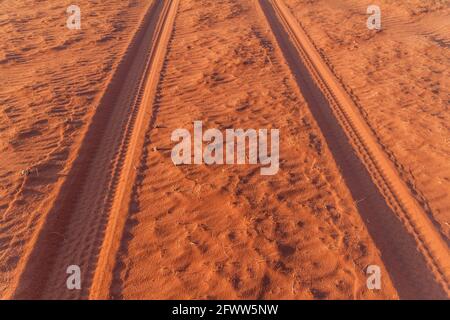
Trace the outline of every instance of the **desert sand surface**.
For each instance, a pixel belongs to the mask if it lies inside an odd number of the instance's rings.
[[[113,298],[138,299],[301,299],[376,298],[365,289],[363,267],[372,261],[380,261],[375,248],[361,222],[351,198],[300,93],[296,88],[278,50],[274,48],[274,38],[267,33],[251,1],[181,1],[166,67],[158,91],[158,110],[155,115],[154,126],[148,133],[146,148],[138,174],[133,200],[117,265],[111,294]],[[170,157],[171,144],[170,133],[177,128],[189,128],[196,119],[203,119],[204,128],[279,128],[284,135],[279,146],[282,152],[280,173],[272,178],[261,176],[257,166],[174,166]],[[395,298],[395,291],[388,289],[377,298]]]
[[[65,25],[70,1],[7,1],[0,1],[0,82],[0,196],[0,299],[425,299],[449,299],[450,136],[449,118],[449,10],[444,1],[381,1],[383,31],[367,30],[367,1],[219,0],[80,1],[82,29],[69,31]],[[173,164],[173,132],[182,127],[192,132],[194,121],[201,121],[204,129],[279,129],[280,165],[276,175],[261,175],[262,164],[208,164]],[[367,287],[369,265],[381,268],[381,289]],[[68,266],[78,266],[81,271],[81,288],[68,288]]]
[[[95,113],[106,86],[121,57],[127,48],[143,14],[150,2],[130,1],[116,1],[105,3],[89,1],[79,1],[83,16],[82,29],[76,32],[65,27],[67,18],[66,8],[73,3],[69,1],[22,1],[9,0],[0,2],[0,32],[2,39],[0,46],[0,77],[2,85],[0,89],[0,153],[0,215],[1,219],[0,246],[0,297],[4,294],[18,273],[17,269],[29,249],[55,197],[77,154],[81,138]]]
[[[448,1],[433,0],[425,1],[378,1],[382,16],[382,31],[375,33],[368,30],[364,23],[367,19],[366,9],[373,2],[352,0],[322,1],[285,0],[293,13],[304,26],[326,60],[358,102],[361,111],[385,150],[415,196],[448,241],[450,236],[450,143],[449,111],[450,99],[450,7]]]

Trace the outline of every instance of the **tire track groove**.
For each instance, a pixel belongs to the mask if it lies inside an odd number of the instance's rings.
[[[125,184],[132,170],[132,161],[139,150],[139,140],[143,134],[142,129],[148,114],[145,109],[150,106],[154,91],[146,86],[148,79],[158,79],[158,65],[165,50],[159,47],[164,44],[162,33],[168,30],[161,27],[167,19],[168,7],[173,8],[174,1],[155,0],[151,3],[110,82],[85,135],[73,167],[66,178],[57,198],[48,212],[47,216],[35,238],[34,244],[24,259],[17,282],[11,290],[10,297],[14,299],[84,299],[88,297],[98,273],[98,266],[105,266],[98,263],[105,241],[108,237],[109,226],[117,215],[115,204],[118,197],[123,198],[127,190]],[[82,273],[82,290],[69,291],[66,287],[66,268],[70,265],[80,265]]]
[[[420,206],[413,197],[389,160],[382,150],[348,94],[322,59],[312,41],[287,8],[281,0],[259,0],[258,3],[265,14],[272,29],[278,25],[282,26],[276,35],[279,41],[290,42],[294,49],[289,52],[289,45],[284,46],[284,52],[285,56],[294,55],[300,58],[315,85],[331,110],[358,156],[383,197],[415,242],[417,248],[421,253],[436,282],[445,293],[442,297],[449,296],[449,255],[448,246]],[[413,293],[407,292],[403,296],[417,296],[418,292]],[[412,269],[416,267],[412,265],[407,268]],[[297,70],[297,75],[303,72]],[[423,284],[424,288],[430,284]],[[305,77],[304,72],[301,76]],[[405,246],[404,250],[408,251]],[[400,238],[397,242],[401,242]]]

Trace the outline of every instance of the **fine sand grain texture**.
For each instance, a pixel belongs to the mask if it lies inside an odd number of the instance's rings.
[[[5,0],[0,3],[0,102],[0,298],[17,275],[16,270],[27,250],[32,248],[37,227],[46,219],[46,214],[74,160],[82,137],[92,116],[95,112],[111,75],[116,68],[136,29],[142,16],[152,1],[114,0],[105,2],[82,0],[76,2],[81,9],[82,30],[69,30],[66,26],[67,15],[66,10],[72,1],[53,1]]]
[[[116,299],[328,299],[396,298],[396,293],[387,277],[383,277],[383,291],[367,291],[365,269],[370,264],[383,265],[376,248],[359,216],[352,198],[342,179],[324,140],[276,45],[261,15],[257,14],[253,2],[238,0],[220,1],[202,0],[198,1],[181,1],[173,36],[153,110],[152,124],[148,129],[145,148],[134,184],[132,199],[114,274],[110,297]],[[280,128],[281,169],[276,176],[261,176],[259,166],[174,166],[171,159],[171,132],[178,128],[192,129],[194,120],[202,120],[204,128],[217,128],[222,131],[228,128]]]
[[[366,25],[369,0],[80,0],[75,4],[81,8],[81,30],[70,30],[66,27],[68,0],[0,0],[0,247],[0,299],[446,299],[450,298],[450,224],[450,128],[449,124],[450,86],[450,9],[446,0],[381,0],[382,31],[369,30]],[[174,164],[171,153],[177,143],[171,139],[175,129],[187,129],[193,137],[194,121],[202,121],[204,131],[217,128],[224,136],[227,129],[268,130],[271,147],[270,130],[279,129],[279,171],[272,175],[262,175],[263,164],[250,164],[248,144],[245,164]],[[81,267],[80,290],[68,290],[68,266]],[[381,289],[372,290],[367,284],[369,266],[381,269]]]
[[[301,90],[309,106],[323,133],[337,163],[354,198],[363,200],[358,202],[358,208],[376,244],[383,253],[383,258],[401,298],[408,299],[423,299],[444,298],[448,296],[450,261],[448,246],[420,206],[414,198],[379,144],[351,97],[330,69],[304,30],[282,0],[257,1],[265,15]],[[361,164],[365,169],[361,171]]]
[[[412,193],[417,199],[448,243],[450,235],[450,114],[449,110],[450,100],[450,8],[447,1],[434,0],[424,1],[378,1],[382,16],[382,32],[370,31],[366,26],[367,17],[366,10],[374,2],[361,0],[312,1],[298,0],[284,0],[292,12],[307,31],[324,58],[358,103],[360,110]]]

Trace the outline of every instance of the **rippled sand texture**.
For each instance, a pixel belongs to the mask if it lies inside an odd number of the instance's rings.
[[[135,184],[133,198],[117,263],[111,298],[122,299],[327,299],[395,298],[396,294],[388,278],[384,278],[383,291],[367,291],[365,269],[371,263],[382,265],[377,250],[368,234],[320,132],[279,51],[262,15],[257,13],[251,2],[236,0],[222,1],[203,0],[199,1],[181,1],[166,65],[153,108],[155,113],[154,124],[147,133],[147,142]],[[261,176],[259,166],[174,166],[170,157],[171,149],[170,133],[177,128],[191,128],[193,120],[202,119],[205,128],[280,128],[281,168],[276,176]]]
[[[80,0],[82,30],[69,30],[66,26],[68,0],[0,0],[0,259],[0,298],[59,299],[440,299],[449,298],[450,136],[449,116],[450,12],[447,1],[421,1],[380,0],[383,31],[370,31],[366,25],[368,0]],[[193,121],[202,121],[204,129],[280,129],[280,171],[274,176],[261,176],[261,165],[175,165],[172,160],[172,132],[180,127],[192,131]],[[82,290],[69,290],[66,283],[68,265],[80,266]],[[368,289],[366,273],[369,265],[381,267],[381,290]]]
[[[33,237],[36,227],[44,218],[44,214],[72,162],[82,135],[95,111],[106,84],[126,48],[142,14],[151,1],[122,0],[100,1],[79,0],[76,4],[81,8],[82,30],[70,30],[66,28],[67,8],[73,1],[52,1],[2,0],[0,4],[0,73],[0,202],[0,297],[8,286],[21,259],[25,248]]]
[[[450,128],[450,94],[450,9],[447,1],[434,0],[422,1],[378,1],[382,15],[382,31],[377,33],[366,29],[367,7],[373,3],[369,1],[341,0],[327,1],[285,0],[291,10],[306,29],[311,37],[335,72],[360,104],[360,108],[381,143],[396,165],[411,191],[420,202],[446,238],[450,237]]]

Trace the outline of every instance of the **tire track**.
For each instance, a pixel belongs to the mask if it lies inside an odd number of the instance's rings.
[[[150,117],[150,113],[145,108],[151,105],[165,52],[165,46],[170,35],[170,13],[174,15],[177,0],[171,1],[155,0],[151,4],[106,91],[85,136],[76,160],[63,185],[56,200],[50,209],[21,265],[21,271],[16,282],[8,296],[14,299],[81,299],[88,298],[92,287],[100,287],[96,283],[106,266],[104,255],[110,253],[112,233],[121,208],[120,204],[129,192],[127,182],[133,174],[133,166],[140,151],[146,122]],[[66,268],[71,265],[81,266],[82,290],[69,291],[66,287]]]
[[[336,79],[318,53],[316,48],[301,27],[297,23],[281,0],[259,0],[258,2],[270,25],[301,88],[309,91],[311,109],[318,119],[330,145],[343,171],[354,194],[372,189],[368,183],[362,183],[368,175],[376,186],[379,193],[389,206],[382,211],[375,212],[374,208],[383,208],[374,195],[366,203],[366,210],[361,210],[376,243],[380,246],[387,267],[402,298],[449,298],[449,256],[448,245],[441,237],[425,213],[413,197],[376,141],[350,97]],[[345,143],[336,138],[342,130],[359,158],[355,159],[346,149]],[[349,164],[359,160],[364,165],[366,173],[350,171],[358,167],[358,164]],[[331,123],[333,117],[339,121],[340,129]],[[370,201],[373,205],[367,206]]]
[[[100,298],[127,299],[321,299],[397,298],[388,276],[383,277],[383,292],[371,292],[366,289],[364,269],[369,264],[383,264],[329,151],[323,144],[324,140],[295,83],[274,38],[255,9],[254,3],[243,0],[186,0],[181,2],[153,108],[154,115],[147,131],[145,147],[134,183],[133,196],[128,207],[128,215],[116,261],[110,295]],[[257,166],[174,166],[171,158],[172,142],[170,133],[177,128],[187,128],[197,119],[204,119],[204,128],[277,128],[283,133],[279,174],[269,178],[260,175]]]
[[[114,200],[110,216],[110,222],[108,225],[105,240],[102,246],[98,261],[90,294],[90,299],[108,299],[110,291],[117,253],[120,247],[121,240],[128,214],[128,207],[132,196],[133,182],[136,178],[136,169],[139,165],[144,146],[145,135],[148,127],[148,123],[154,118],[155,109],[150,113],[145,111],[146,108],[142,108],[138,116],[139,120],[137,124],[137,134],[133,136],[132,148],[125,161],[126,169],[123,176],[121,189]],[[169,1],[164,1],[164,6],[160,20],[156,28],[158,34],[155,46],[152,49],[152,55],[147,66],[147,77],[143,83],[140,92],[140,96],[142,100],[141,104],[148,107],[152,107],[155,96],[169,41],[171,37],[176,14],[178,8],[179,0],[173,0]]]

